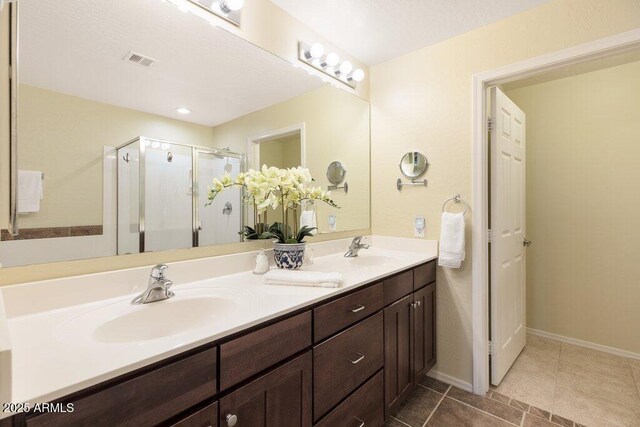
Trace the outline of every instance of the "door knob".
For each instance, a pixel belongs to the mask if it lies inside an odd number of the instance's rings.
[[[236,425],[238,418],[236,415],[232,414],[227,414],[225,418],[228,427],[233,427]]]
[[[523,246],[526,247],[530,247],[532,243],[531,241],[525,238],[523,240]]]

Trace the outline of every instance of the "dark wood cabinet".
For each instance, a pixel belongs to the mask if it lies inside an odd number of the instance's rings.
[[[242,381],[311,346],[312,342],[312,319],[311,310],[273,324],[223,344],[220,347],[220,389],[224,390]]]
[[[436,322],[436,304],[435,261],[413,270],[414,276],[419,281],[414,284],[416,291],[402,298],[385,308],[384,313],[385,347],[385,415],[387,416],[395,410],[418,382],[436,363],[436,336],[435,332]],[[428,285],[423,283],[427,280],[432,280]],[[405,289],[406,285],[401,286]]]
[[[217,348],[214,347],[101,390],[78,398],[64,401],[74,403],[74,411],[63,413],[48,413],[34,416],[26,420],[26,426],[31,427],[44,426],[48,427],[86,425],[97,427],[127,426],[138,427],[156,425],[169,419],[216,394]]]
[[[172,427],[218,427],[218,403],[216,402],[195,411],[178,421],[168,424]]]
[[[258,427],[306,427],[312,425],[312,359],[311,352],[306,353],[231,393],[220,400],[219,423],[220,427],[225,427],[234,423],[227,421],[235,416],[236,426]]]
[[[381,368],[384,364],[383,313],[379,313],[355,325],[314,348],[314,416],[316,420],[364,382],[368,378]]]
[[[414,323],[415,311],[413,307],[413,295],[410,294],[391,305],[384,310],[385,359],[385,415],[388,416],[389,412],[394,410],[413,388],[414,376],[413,362],[414,358]]]
[[[342,403],[319,422],[315,427],[358,427],[362,426],[371,427],[379,427],[383,425],[385,420],[383,406],[384,391],[383,388],[384,385],[383,372],[378,372],[374,377],[369,380],[350,396]]]
[[[415,326],[415,337],[414,356],[415,376],[417,381],[435,365],[436,359],[436,345],[435,334],[436,318],[435,295],[436,285],[435,282],[413,293],[416,305],[414,310]]]
[[[374,313],[380,311],[383,307],[383,287],[382,283],[378,283],[363,290],[355,292],[349,295],[320,306],[314,309],[314,342],[318,342],[363,319]]]

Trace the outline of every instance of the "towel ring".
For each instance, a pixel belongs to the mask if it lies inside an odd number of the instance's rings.
[[[464,203],[465,207],[463,212],[463,215],[465,215],[469,206],[464,200],[462,200],[460,195],[456,194],[445,201],[442,206],[442,211],[444,214],[446,206],[448,202],[452,201],[455,203]]]

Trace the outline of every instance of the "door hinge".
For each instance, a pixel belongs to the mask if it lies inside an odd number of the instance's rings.
[[[493,345],[492,341],[488,341],[488,352],[489,356],[492,356],[493,354]]]
[[[491,117],[488,117],[487,120],[487,128],[489,132],[493,131],[493,121]]]
[[[490,244],[492,241],[492,231],[493,230],[489,229],[487,231],[487,240]]]

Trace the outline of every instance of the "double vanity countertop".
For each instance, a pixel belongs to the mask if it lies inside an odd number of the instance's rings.
[[[123,270],[5,287],[0,289],[0,389],[2,401],[35,403],[50,401],[188,350],[239,332],[251,327],[431,260],[437,257],[437,241],[369,236],[370,249],[361,251],[358,258],[343,258],[350,239],[345,239],[311,244],[315,254],[314,263],[302,268],[310,271],[342,273],[344,283],[338,288],[266,285],[263,276],[255,275],[250,271],[256,252],[169,263],[168,278],[174,281],[175,297],[164,301],[141,305],[130,305],[131,299],[146,288],[150,267]]]

